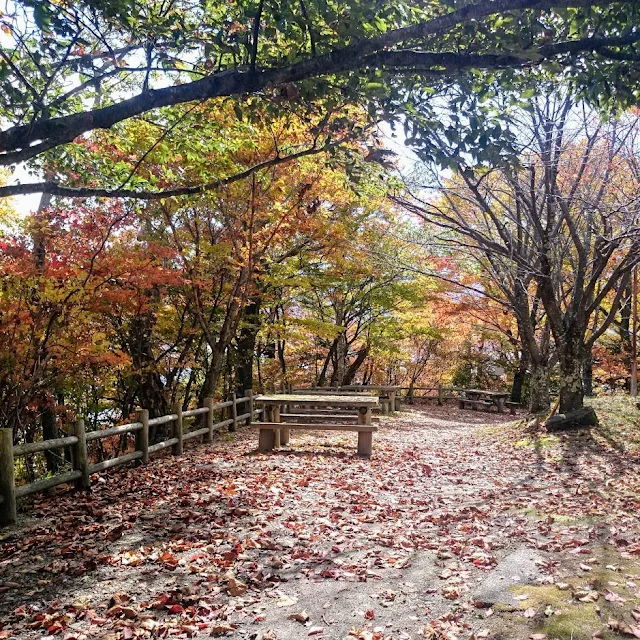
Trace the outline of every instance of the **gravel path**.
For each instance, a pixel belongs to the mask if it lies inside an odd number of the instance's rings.
[[[207,446],[192,447],[180,458],[164,457],[143,468],[122,469],[102,475],[91,495],[62,492],[29,503],[22,523],[0,534],[0,639],[58,636],[66,640],[101,637],[106,640],[223,635],[240,638],[344,638],[367,639],[525,637],[544,626],[556,613],[543,616],[545,604],[535,600],[535,591],[576,575],[582,577],[606,561],[597,554],[609,550],[619,555],[624,574],[620,619],[631,620],[636,596],[633,586],[640,543],[632,491],[637,491],[637,462],[573,439],[545,447],[539,438],[518,443],[523,434],[510,425],[514,417],[425,405],[382,420],[371,461],[355,457],[355,433],[294,432],[289,449],[266,455],[256,453],[257,433],[249,430]],[[527,584],[534,585],[530,596],[517,590]]]

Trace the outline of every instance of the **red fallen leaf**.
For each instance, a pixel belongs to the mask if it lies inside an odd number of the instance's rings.
[[[124,627],[123,632],[122,630],[124,640],[130,640],[133,636],[133,630],[129,627]]]
[[[174,604],[167,607],[169,612],[173,614],[180,614],[185,612],[185,608],[178,604]]]
[[[173,554],[168,552],[164,552],[158,557],[158,561],[167,566],[171,568],[175,568],[179,564],[179,559]]]
[[[367,610],[364,615],[365,619],[369,620],[373,620],[375,617],[375,613],[374,611],[370,609],[371,610]]]

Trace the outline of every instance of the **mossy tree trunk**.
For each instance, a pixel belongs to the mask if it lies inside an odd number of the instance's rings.
[[[537,363],[532,365],[530,369],[531,373],[529,396],[529,411],[532,413],[539,413],[547,411],[550,406],[549,373],[549,367],[545,364]]]

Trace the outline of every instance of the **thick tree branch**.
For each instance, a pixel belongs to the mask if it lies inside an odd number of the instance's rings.
[[[443,66],[448,69],[487,68],[514,65],[522,66],[538,62],[546,58],[568,53],[575,54],[628,45],[638,41],[640,34],[632,33],[624,38],[589,38],[546,46],[527,54],[461,56],[455,61],[452,54],[383,51],[404,42],[412,42],[443,33],[459,24],[484,18],[499,12],[529,9],[548,9],[556,7],[576,7],[594,4],[585,0],[484,0],[419,24],[392,30],[373,38],[367,39],[320,56],[311,57],[283,68],[248,68],[223,71],[195,81],[145,92],[107,107],[39,121],[31,124],[11,127],[0,133],[0,165],[9,165],[29,159],[47,150],[71,141],[81,134],[96,129],[107,129],[119,122],[157,108],[198,100],[251,93],[281,84],[374,66],[388,69]]]

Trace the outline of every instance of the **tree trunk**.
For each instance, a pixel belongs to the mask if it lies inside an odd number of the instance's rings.
[[[522,393],[524,380],[526,375],[525,371],[518,369],[514,375],[512,386],[510,394],[510,402],[521,404],[522,400]]]
[[[41,419],[43,440],[49,440],[58,438],[60,434],[57,427],[56,416],[55,412],[52,408],[48,407],[43,410]],[[61,449],[44,451],[44,455],[46,463],[47,471],[55,473],[59,470],[59,466],[63,459]]]
[[[367,345],[361,348],[357,353],[356,357],[346,370],[341,382],[341,386],[351,385],[357,373],[361,366],[365,361],[369,353],[369,346]]]
[[[519,404],[522,402],[522,397],[523,385],[526,377],[527,365],[527,360],[523,350],[520,356],[520,360],[518,370],[515,372],[510,395],[510,401]]]
[[[261,301],[259,298],[254,300],[246,307],[243,319],[243,324],[236,342],[237,346],[237,355],[235,371],[236,392],[242,395],[245,389],[253,388],[253,369],[257,336],[260,325],[260,313]]]
[[[593,357],[592,352],[589,352],[585,358],[582,365],[582,375],[583,381],[584,393],[586,397],[594,397],[593,384]]]
[[[549,381],[549,371],[547,366],[536,364],[531,365],[531,373],[529,395],[529,411],[532,413],[540,413],[548,410],[550,406]]]
[[[214,396],[222,370],[224,363],[224,356],[227,346],[217,343],[212,350],[211,361],[205,375],[199,398],[199,406],[203,406],[205,398]]]
[[[560,431],[570,429],[590,427],[598,425],[597,415],[592,407],[584,407],[565,414],[560,414],[550,417],[545,424],[546,429],[551,432],[556,431]]]
[[[346,370],[347,346],[346,339],[346,335],[344,331],[341,332],[336,339],[335,360],[334,369],[331,380],[330,386],[339,386],[344,377]]]
[[[583,359],[581,355],[579,346],[575,344],[566,344],[564,352],[560,354],[560,399],[559,412],[565,414],[579,409],[583,407],[584,392],[582,374],[582,369]]]
[[[281,372],[283,380],[286,380],[286,360],[285,355],[286,341],[278,339],[276,344],[278,361],[280,365]]]
[[[337,337],[331,345],[327,354],[324,361],[323,366],[317,380],[315,386],[320,387],[325,386],[328,367],[333,355],[337,345]]]

